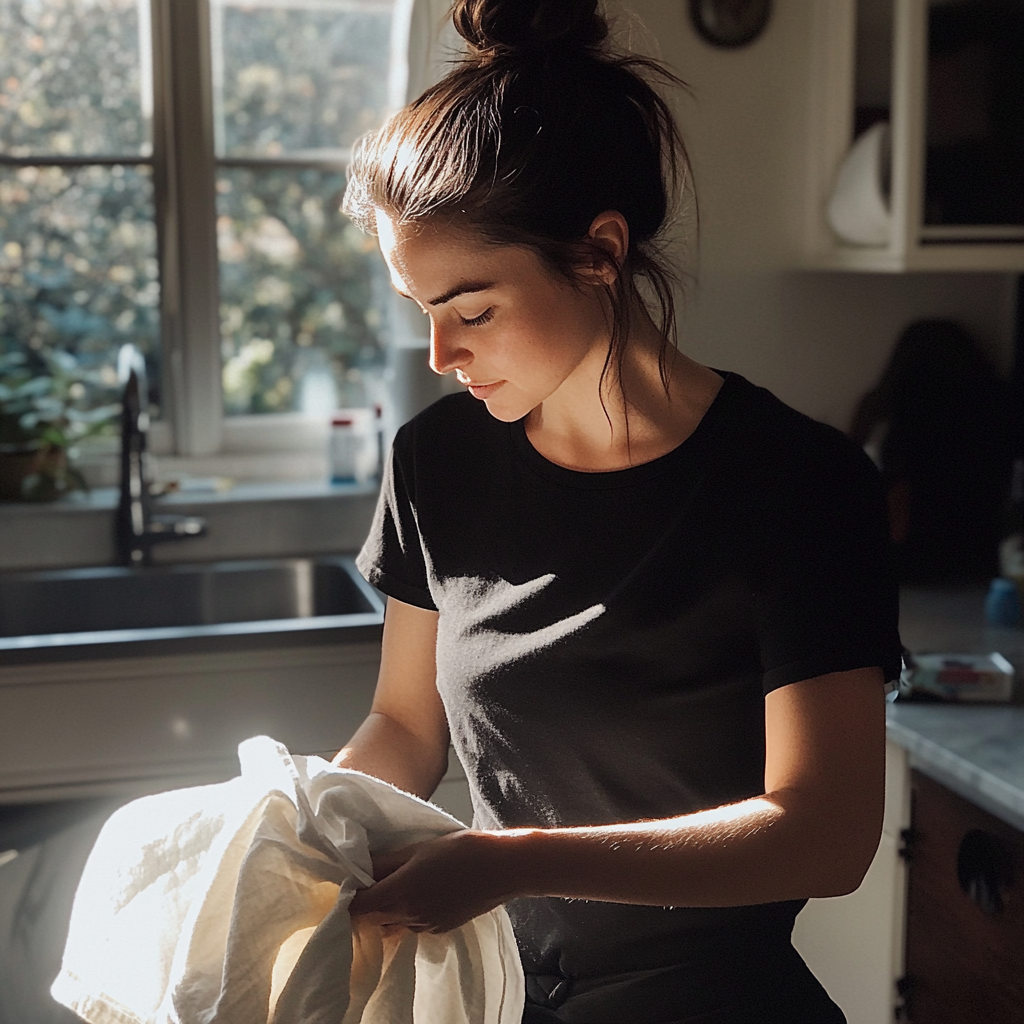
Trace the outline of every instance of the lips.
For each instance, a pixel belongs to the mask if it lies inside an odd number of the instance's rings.
[[[475,399],[485,400],[504,384],[504,380],[484,385],[467,385],[468,389]]]

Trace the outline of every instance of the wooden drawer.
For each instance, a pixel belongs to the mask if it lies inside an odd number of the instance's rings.
[[[916,771],[912,773],[912,829],[909,846],[911,857],[908,886],[905,1017],[912,1024],[1017,1024],[1024,1020],[1024,834]]]

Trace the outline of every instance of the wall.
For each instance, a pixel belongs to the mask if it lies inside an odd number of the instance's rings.
[[[625,22],[640,49],[657,53],[694,89],[692,97],[682,99],[676,107],[694,165],[700,215],[698,282],[686,294],[680,342],[685,351],[709,365],[742,373],[808,414],[845,429],[857,399],[874,383],[901,328],[912,319],[927,316],[956,317],[972,330],[1003,367],[1009,366],[1014,282],[1009,274],[932,274],[892,275],[797,271],[803,208],[803,167],[807,145],[804,114],[810,89],[809,5],[823,0],[776,0],[770,26],[755,44],[733,52],[706,45],[691,28],[686,0],[625,0],[642,22],[642,28]]]

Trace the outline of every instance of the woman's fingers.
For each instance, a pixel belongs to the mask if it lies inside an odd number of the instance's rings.
[[[418,931],[446,932],[502,903],[505,895],[486,854],[486,841],[481,843],[482,837],[467,830],[422,843],[378,858],[374,865],[375,884],[357,893],[350,906],[350,913],[366,918],[382,926],[399,926]]]
[[[373,874],[375,881],[379,882],[403,866],[414,855],[419,843],[396,851],[377,854],[373,859]]]

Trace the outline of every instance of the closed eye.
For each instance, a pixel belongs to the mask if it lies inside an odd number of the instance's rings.
[[[463,325],[473,327],[482,325],[488,322],[492,319],[494,314],[492,306],[476,317],[471,319],[467,319],[460,316]]]

